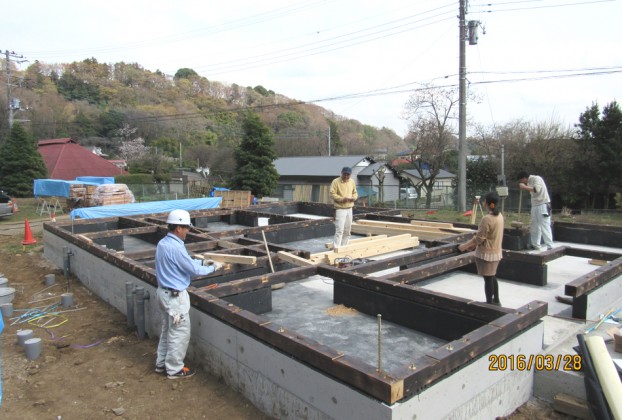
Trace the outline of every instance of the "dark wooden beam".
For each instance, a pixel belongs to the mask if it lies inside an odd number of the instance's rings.
[[[392,404],[403,398],[402,381],[383,372],[377,372],[375,367],[363,362],[355,356],[348,355],[301,335],[295,331],[289,330],[266,318],[252,313],[204,292],[192,290],[190,294],[192,305],[215,317],[292,356],[320,370],[326,374],[341,380],[386,403]]]
[[[374,317],[380,314],[384,320],[446,340],[453,340],[483,325],[484,321],[445,310],[440,307],[423,304],[405,299],[376,292],[366,289],[338,282],[334,282],[334,304],[341,304]]]
[[[399,372],[395,372],[396,377],[404,377],[404,392],[405,396],[417,393],[457,369],[489,352],[520,332],[528,329],[538,324],[547,313],[548,307],[545,302],[534,301],[510,313],[506,314],[487,324],[467,334],[462,337],[434,350],[415,360],[411,366],[406,366]]]
[[[452,312],[488,322],[496,318],[507,311],[506,309],[489,305],[482,305],[474,304],[472,300],[458,297],[417,287],[412,285],[398,283],[380,278],[362,277],[350,272],[342,271],[338,269],[327,265],[322,264],[317,266],[317,274],[331,278],[336,282],[341,282],[345,284],[352,285],[385,294],[391,296],[402,298],[425,305],[441,307]]]
[[[565,294],[574,297],[578,297],[583,295],[596,288],[601,286],[622,273],[622,257],[599,267],[595,270],[584,275],[570,282],[565,285]]]
[[[427,279],[476,262],[474,252],[469,253],[463,254],[446,258],[440,261],[436,261],[424,264],[414,268],[410,268],[394,273],[389,274],[382,276],[383,279],[391,281],[412,284],[423,281]]]
[[[419,249],[408,253],[380,260],[372,261],[346,268],[347,270],[361,274],[368,274],[396,267],[407,267],[412,264],[417,264],[423,261],[431,260],[448,256],[455,255],[459,252],[456,244],[445,244],[435,248]]]

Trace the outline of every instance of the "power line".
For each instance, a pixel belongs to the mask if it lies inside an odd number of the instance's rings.
[[[480,10],[478,11],[484,13],[502,12],[506,12],[528,10],[533,10],[549,8],[555,8],[575,6],[581,5],[585,5],[608,2],[612,2],[617,0],[591,0],[593,1],[588,1],[558,4],[537,6],[502,9]],[[504,5],[531,2],[529,1],[520,1],[518,2],[496,3],[487,4],[487,6],[492,7],[499,5],[503,6]]]

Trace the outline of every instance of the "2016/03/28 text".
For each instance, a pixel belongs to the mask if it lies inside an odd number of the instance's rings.
[[[507,370],[514,371],[524,371],[534,369],[538,371],[552,371],[560,369],[566,371],[577,371],[581,370],[582,364],[581,356],[577,355],[563,354],[554,355],[548,354],[524,355],[526,354],[510,355],[501,354],[499,355],[493,354],[489,356],[489,371],[503,371]]]

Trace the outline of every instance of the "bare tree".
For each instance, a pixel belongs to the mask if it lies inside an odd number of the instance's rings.
[[[435,180],[440,171],[445,165],[448,151],[457,149],[454,125],[458,110],[458,88],[437,87],[432,85],[427,85],[419,90],[409,98],[404,108],[404,117],[409,120],[409,133],[406,138],[406,142],[410,145],[412,152],[412,162],[421,180],[421,186],[414,186],[427,190],[426,207],[430,208]]]

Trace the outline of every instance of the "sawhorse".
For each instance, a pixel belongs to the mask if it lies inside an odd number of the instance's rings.
[[[59,214],[64,212],[60,203],[57,197],[38,197],[36,212],[42,217],[44,213],[51,217],[52,214]]]

